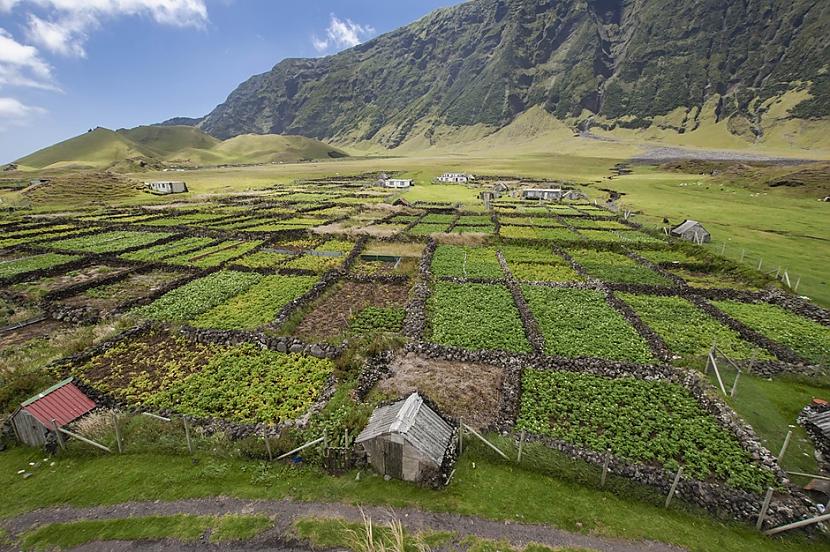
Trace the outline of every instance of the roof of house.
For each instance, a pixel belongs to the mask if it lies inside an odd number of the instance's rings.
[[[681,234],[687,231],[692,229],[696,226],[704,227],[698,222],[693,220],[687,220],[682,223],[673,229],[672,230],[673,233]]]
[[[90,399],[77,387],[72,382],[74,378],[68,378],[28,399],[21,404],[21,409],[32,415],[44,426],[50,427],[53,419],[61,426],[70,423],[95,408],[96,404]]]
[[[413,393],[408,398],[389,405],[377,408],[372,415],[367,425],[357,438],[356,443],[367,441],[382,435],[394,433],[402,435],[414,447],[424,454],[434,462],[439,465],[443,462],[443,458],[452,438],[453,432],[452,426],[427,405],[417,393]]]
[[[807,412],[807,422],[812,424],[819,428],[819,429],[825,438],[830,438],[830,411],[825,411],[821,412]]]
[[[556,192],[560,193],[564,191],[560,188],[528,188],[523,190],[523,192]]]

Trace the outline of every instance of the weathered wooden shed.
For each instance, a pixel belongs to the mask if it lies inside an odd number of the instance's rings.
[[[182,181],[153,181],[145,183],[149,190],[154,193],[164,195],[176,193],[184,193],[188,191],[186,183]]]
[[[454,427],[427,405],[417,393],[413,393],[408,398],[375,410],[367,426],[356,439],[356,444],[362,444],[370,463],[380,474],[403,480],[419,482],[427,480],[439,471],[454,434]]]
[[[670,231],[672,235],[688,241],[700,244],[711,241],[710,233],[705,229],[701,223],[693,220],[685,220],[685,221]]]
[[[59,427],[68,424],[94,409],[97,405],[72,383],[73,378],[68,378],[24,401],[11,417],[11,423],[18,440],[31,446],[42,446],[47,443],[47,435],[53,431],[53,419]]]

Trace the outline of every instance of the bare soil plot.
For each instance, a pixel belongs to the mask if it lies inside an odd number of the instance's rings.
[[[71,325],[50,319],[40,322],[14,330],[0,333],[0,350],[10,347],[19,345],[32,339],[44,337],[50,337],[56,335],[61,329],[69,327]]]
[[[13,285],[11,289],[30,300],[38,300],[49,293],[72,286],[93,281],[101,278],[115,275],[124,272],[128,268],[104,264],[98,264],[70,271],[64,274],[43,278],[30,282],[25,282]]]
[[[92,288],[71,297],[64,299],[59,303],[74,307],[83,307],[88,306],[100,311],[110,311],[128,302],[139,298],[148,296],[174,281],[185,277],[189,274],[185,272],[174,272],[155,270],[150,272],[133,274],[115,283]]]
[[[444,414],[453,417],[463,417],[465,422],[476,428],[487,428],[493,426],[497,420],[502,393],[502,384],[505,376],[502,368],[496,366],[422,358],[412,353],[394,359],[391,365],[391,376],[378,384],[376,389],[382,393],[403,397],[415,391],[421,392],[434,401]]]
[[[26,305],[26,306],[16,304],[0,298],[0,328],[11,326],[33,318],[41,314],[39,309],[33,306]]]
[[[349,323],[352,316],[367,307],[404,307],[408,299],[408,287],[404,285],[348,282],[344,282],[317,302],[292,333],[301,339],[312,342],[328,340],[342,335],[349,327]]]

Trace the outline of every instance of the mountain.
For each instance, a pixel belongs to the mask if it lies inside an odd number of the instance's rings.
[[[136,169],[149,166],[159,168],[166,165],[187,166],[197,166],[227,164],[250,164],[280,162],[290,162],[343,157],[347,155],[342,150],[315,140],[299,136],[275,136],[271,135],[239,136],[224,142],[192,126],[141,126],[131,129],[120,129],[116,131],[99,127],[83,134],[38,151],[15,162],[23,169],[60,169],[64,168],[105,169]]]
[[[436,11],[416,22],[333,56],[314,59],[285,59],[269,71],[246,80],[209,114],[191,122],[220,140],[244,134],[296,134],[344,144],[368,141],[392,149],[413,138],[429,142],[444,129],[482,125],[495,132],[531,109],[538,107],[577,130],[661,130],[680,135],[719,125],[720,133],[741,143],[761,143],[778,130],[778,138],[786,142],[799,122],[830,118],[830,3],[813,0],[477,0]]]

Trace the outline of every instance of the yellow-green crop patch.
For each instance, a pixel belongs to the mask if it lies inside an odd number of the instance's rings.
[[[57,241],[48,243],[50,248],[61,250],[103,254],[104,253],[116,253],[124,250],[148,245],[173,235],[166,232],[146,232],[114,231]]]
[[[45,269],[51,268],[69,263],[79,259],[79,256],[50,253],[11,258],[8,258],[0,260],[0,278],[8,278]]]

